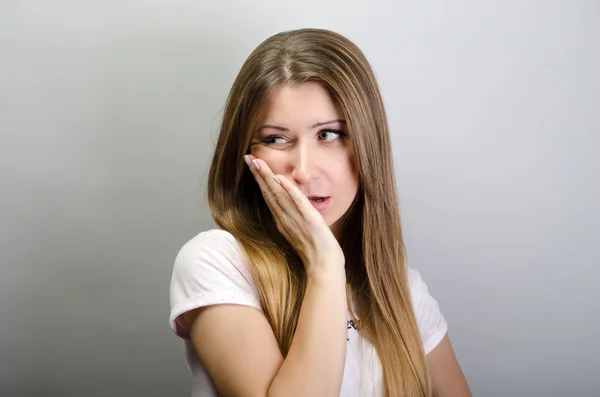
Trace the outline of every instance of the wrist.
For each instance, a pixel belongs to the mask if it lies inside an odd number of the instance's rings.
[[[307,283],[318,285],[331,285],[340,284],[345,286],[346,282],[346,274],[344,266],[335,267],[331,266],[315,266],[309,270],[307,268]]]

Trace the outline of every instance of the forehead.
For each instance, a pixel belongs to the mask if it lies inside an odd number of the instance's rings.
[[[294,123],[311,124],[328,119],[341,119],[343,115],[339,106],[331,97],[327,89],[320,84],[315,82],[310,82],[299,85],[282,85],[277,87],[269,94],[261,111],[260,118],[261,122],[286,123]]]

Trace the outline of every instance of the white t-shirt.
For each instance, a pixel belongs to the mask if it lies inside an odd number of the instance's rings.
[[[176,256],[170,288],[170,324],[174,332],[184,340],[185,344],[188,367],[191,379],[192,397],[216,397],[215,390],[189,339],[189,334],[180,317],[185,312],[201,307],[217,304],[235,304],[249,306],[261,310],[254,283],[245,258],[235,238],[229,233],[223,230],[213,229],[199,234],[184,245]],[[361,337],[360,333],[355,328],[348,312],[348,344],[341,392],[340,397],[369,397],[382,395],[382,369],[377,353],[369,341]],[[427,287],[418,271],[408,267],[408,279],[417,322],[425,353],[428,354],[441,340],[447,331],[447,324],[435,300],[429,293]]]

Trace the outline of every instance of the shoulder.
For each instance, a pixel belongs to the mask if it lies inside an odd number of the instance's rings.
[[[446,321],[440,310],[438,303],[434,297],[430,294],[429,289],[418,270],[408,267],[407,271],[407,275],[411,296],[412,303],[417,323],[425,352],[426,355],[434,349],[439,343],[447,331],[448,326]]]
[[[237,257],[241,255],[241,251],[235,237],[230,233],[224,230],[218,229],[211,229],[199,233],[184,244],[178,252],[177,257],[182,257],[199,255],[211,251],[218,251],[229,256]]]
[[[176,255],[174,266],[174,276],[181,272],[185,275],[196,275],[215,276],[218,274],[222,276],[237,277],[241,276],[247,281],[251,283],[250,271],[249,266],[237,240],[231,233],[220,229],[211,229],[200,233],[184,244]]]
[[[408,283],[411,294],[413,301],[417,300],[424,294],[429,293],[427,285],[423,279],[421,273],[416,269],[409,266],[407,268],[407,275]]]
[[[218,229],[211,229],[200,233],[185,243],[180,249],[176,256],[174,266],[174,272],[195,272],[219,268],[224,269],[231,268],[243,273],[247,273],[249,269],[241,249],[235,237],[230,233],[226,231]]]
[[[255,307],[260,309],[256,288],[250,271],[250,267],[235,237],[226,231],[218,229],[212,229],[200,233],[184,244],[176,255],[171,281],[170,290],[171,314],[170,319],[172,327],[179,335],[187,336],[187,330],[183,329],[179,319],[182,314],[196,308],[217,304],[235,304]]]

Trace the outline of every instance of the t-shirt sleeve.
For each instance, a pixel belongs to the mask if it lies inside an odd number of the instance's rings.
[[[440,310],[437,302],[430,294],[428,288],[421,275],[417,270],[408,267],[408,278],[413,306],[425,354],[429,354],[440,342],[447,332],[448,326],[446,321]]]
[[[178,253],[175,259],[170,287],[170,325],[174,332],[179,336],[185,339],[190,339],[189,331],[182,319],[181,315],[193,309],[218,304],[235,304],[253,307],[261,310],[255,287],[246,261],[237,242],[233,236],[225,231],[215,229],[201,233],[185,244]]]

